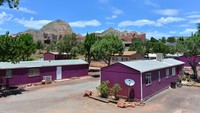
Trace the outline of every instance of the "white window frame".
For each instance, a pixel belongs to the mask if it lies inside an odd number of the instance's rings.
[[[152,78],[151,73],[146,73],[145,76],[145,80],[146,86],[148,86],[152,84]],[[146,83],[146,81],[148,78],[148,83]]]
[[[158,71],[158,82],[160,83],[161,82],[160,71]]]
[[[172,70],[172,76],[175,76],[176,74],[176,67],[173,67]]]
[[[166,79],[170,78],[169,77],[169,69],[166,69]]]
[[[39,76],[40,74],[40,72],[39,68],[31,68],[33,69],[29,69],[28,72],[28,76],[31,77]]]

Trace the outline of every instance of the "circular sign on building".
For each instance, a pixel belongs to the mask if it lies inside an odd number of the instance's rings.
[[[125,79],[125,81],[126,85],[131,86],[135,85],[135,81],[131,79]]]

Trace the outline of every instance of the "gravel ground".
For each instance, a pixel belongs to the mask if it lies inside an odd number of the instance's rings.
[[[146,101],[146,105],[142,107],[128,108],[122,109],[124,108],[116,108],[116,104],[108,103],[108,104],[91,99],[83,96],[83,92],[86,90],[94,90],[99,84],[99,78],[86,77],[88,78],[81,79],[71,80],[45,86],[41,86],[30,88],[26,91],[19,95],[15,95],[4,98],[0,98],[0,113],[112,113],[112,112],[116,113],[120,113],[124,112],[129,113],[135,112],[136,113],[199,113],[200,109],[199,107],[200,105],[200,89],[195,87],[185,87],[174,89],[168,89],[154,96],[150,99]]]

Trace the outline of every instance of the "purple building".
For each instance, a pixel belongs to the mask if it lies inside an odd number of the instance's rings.
[[[59,52],[48,52],[43,55],[45,61],[46,60],[61,60],[70,59],[71,57],[71,55],[66,53],[63,53],[59,54]]]
[[[184,67],[185,66],[186,67],[190,67],[190,66],[188,62],[186,57],[184,56],[179,56],[177,59],[185,63]],[[198,62],[197,66],[200,67],[200,56],[190,56],[190,59],[195,60],[195,62]]]
[[[183,70],[184,62],[179,61],[174,59],[164,59],[160,61],[156,60],[141,60],[135,61],[121,62],[105,67],[101,69],[101,82],[103,81],[107,81],[107,79],[110,83],[110,88],[113,84],[117,83],[121,85],[122,90],[119,91],[119,96],[121,96],[127,98],[127,96],[138,101],[143,101],[147,99],[160,91],[161,91],[170,86],[171,82],[177,81],[176,80],[178,76],[182,76],[183,72]],[[125,79],[131,79],[136,83],[132,86],[128,86],[124,83]]]
[[[12,86],[30,83],[39,82],[40,82],[45,79],[52,80],[57,80],[64,79],[72,77],[79,77],[88,75],[88,70],[89,66],[88,63],[82,60],[53,60],[49,61],[25,61],[15,64],[10,63],[6,62],[1,62],[0,65],[0,84],[4,86],[4,85],[8,85],[8,79],[6,78],[9,78],[9,85]]]

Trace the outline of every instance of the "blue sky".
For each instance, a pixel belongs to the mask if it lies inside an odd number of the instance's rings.
[[[124,30],[140,32],[145,32],[148,38],[152,36],[156,38],[160,38],[163,36],[167,37],[172,36],[187,36],[191,35],[191,32],[196,32],[196,23],[200,23],[200,11],[199,7],[200,1],[198,0],[69,0],[57,0],[59,1],[51,0],[21,0],[18,10],[9,9],[6,4],[0,7],[0,34],[4,34],[7,30],[14,34],[19,32],[24,31],[30,28],[36,29],[40,29],[44,25],[54,20],[60,19],[65,21],[69,23],[75,33],[85,34],[88,32],[100,32],[107,29],[111,27],[122,31]]]

